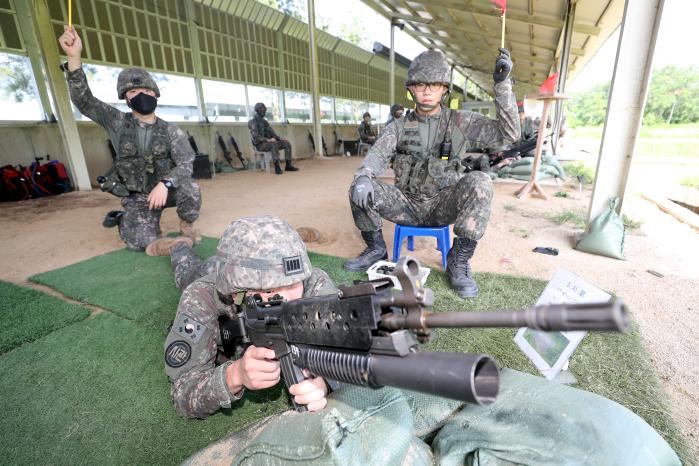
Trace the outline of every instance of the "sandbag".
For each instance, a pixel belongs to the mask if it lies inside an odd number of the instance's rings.
[[[618,259],[625,260],[624,253],[625,228],[622,220],[616,210],[619,203],[619,198],[614,197],[609,199],[609,205],[607,209],[593,220],[588,231],[582,239],[576,244],[575,249],[582,251],[614,258]]]

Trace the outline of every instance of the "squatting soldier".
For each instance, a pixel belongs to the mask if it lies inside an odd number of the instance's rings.
[[[358,128],[358,132],[361,142],[372,145],[376,140],[376,135],[371,125],[371,116],[369,112],[365,112],[363,115],[363,119]]]
[[[447,274],[453,289],[462,297],[476,297],[479,290],[471,272],[470,262],[479,239],[483,236],[491,212],[492,184],[488,175],[478,171],[468,173],[461,162],[464,154],[481,148],[514,143],[519,139],[520,129],[515,98],[508,78],[512,65],[508,50],[500,49],[493,76],[496,107],[500,116],[495,121],[474,112],[448,109],[445,105],[450,77],[450,67],[440,51],[425,51],[415,58],[409,68],[405,85],[416,104],[416,110],[387,126],[369,152],[363,164],[356,173],[349,191],[352,214],[367,247],[359,256],[345,263],[345,269],[356,271],[365,270],[375,262],[388,256],[381,228],[381,217],[396,223],[418,226],[441,226],[453,224],[456,237],[448,255]],[[376,180],[391,163],[395,172],[395,186]]]
[[[198,185],[192,181],[193,162],[195,155],[184,132],[175,125],[162,120],[154,114],[160,92],[152,76],[143,69],[131,68],[122,71],[117,78],[117,90],[119,99],[125,99],[132,112],[124,113],[94,97],[90,90],[81,63],[82,42],[74,27],[66,27],[58,41],[68,58],[65,68],[71,99],[80,112],[105,128],[116,150],[114,165],[101,184],[103,189],[121,198],[124,215],[115,215],[112,211],[108,217],[118,220],[120,236],[129,249],[142,250],[160,236],[160,218],[164,208],[176,206],[182,234],[199,243],[202,238],[194,231],[193,222],[198,218],[201,205],[201,195]]]
[[[165,344],[166,371],[171,383],[172,402],[179,415],[191,418],[204,418],[240,399],[245,389],[258,390],[274,386],[280,381],[280,367],[273,350],[251,346],[246,349],[220,347],[220,321],[236,318],[236,302],[241,302],[245,294],[252,295],[259,294],[264,301],[277,294],[289,300],[336,293],[337,289],[325,272],[312,266],[303,242],[297,233],[287,222],[272,216],[246,217],[234,221],[226,228],[219,243],[216,255],[205,262],[199,260],[185,242],[174,247],[172,258],[178,286],[197,278],[183,291],[174,322]],[[309,411],[317,411],[325,406],[328,388],[322,377],[308,379],[289,388],[297,403],[307,405]],[[195,326],[194,335],[183,330],[187,324]],[[200,277],[196,276],[207,272],[211,273]]]
[[[323,464],[374,465],[400,464],[421,465],[447,464],[577,464],[680,465],[676,455],[658,434],[639,417],[618,404],[597,395],[505,368],[500,374],[501,386],[497,402],[485,407],[389,387],[377,390],[333,383],[333,392],[328,397],[328,387],[322,378],[309,378],[289,388],[295,402],[306,405],[311,413],[286,412],[266,418],[201,451],[185,464]],[[311,267],[302,240],[289,224],[273,216],[243,218],[232,222],[224,232],[215,256],[202,263],[184,242],[175,246],[171,254],[178,286],[207,271],[183,291],[173,327],[165,343],[166,372],[171,380],[172,403],[180,416],[204,418],[242,398],[245,389],[257,390],[278,384],[281,371],[272,350],[258,347],[226,348],[219,339],[221,322],[236,318],[236,304],[243,294],[259,294],[263,300],[277,293],[289,300],[338,292],[329,277],[323,271]],[[296,257],[300,266],[291,270],[288,259]]]
[[[251,134],[251,141],[256,150],[264,152],[271,152],[273,159],[276,174],[282,174],[279,157],[279,150],[285,150],[285,171],[296,171],[299,169],[292,165],[292,149],[290,144],[287,139],[276,134],[269,123],[265,118],[267,107],[261,102],[257,102],[254,107],[255,117],[247,123]]]

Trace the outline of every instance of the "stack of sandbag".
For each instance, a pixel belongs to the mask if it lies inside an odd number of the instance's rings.
[[[497,176],[501,178],[508,177],[524,181],[528,181],[531,177],[532,166],[534,159],[533,157],[527,157],[514,161],[509,165],[502,168],[497,172]],[[536,179],[541,180],[551,178],[559,178],[565,181],[566,179],[565,171],[554,156],[543,155],[541,160]]]

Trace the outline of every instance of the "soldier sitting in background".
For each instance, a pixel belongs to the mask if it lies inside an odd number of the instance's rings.
[[[81,63],[82,42],[74,27],[65,26],[59,42],[68,58],[65,68],[71,99],[80,112],[105,128],[116,150],[116,158],[113,166],[102,185],[102,189],[120,197],[124,210],[122,216],[112,211],[104,222],[114,221],[118,223],[120,236],[129,249],[142,250],[161,235],[160,218],[164,208],[176,206],[180,222],[181,233],[195,242],[201,242],[201,236],[194,230],[193,223],[198,217],[201,206],[201,195],[198,185],[192,181],[193,163],[195,156],[186,135],[180,128],[157,117],[155,111],[160,91],[152,76],[142,69],[136,68],[125,69],[118,75],[117,90],[119,99],[125,99],[132,112],[124,113],[94,97],[90,90]]]
[[[363,119],[358,128],[358,132],[361,142],[371,145],[376,141],[376,135],[371,125],[371,116],[369,112],[365,112],[363,115]]]
[[[277,135],[265,118],[267,107],[261,102],[257,102],[254,107],[255,117],[247,123],[251,134],[251,141],[256,150],[263,152],[271,152],[273,159],[276,174],[282,174],[279,157],[279,150],[285,150],[285,171],[298,171],[298,169],[292,165],[292,151],[291,146],[287,139]]]
[[[393,121],[402,118],[402,117],[404,113],[404,107],[399,104],[395,104],[390,107],[390,113],[386,123],[387,125]]]

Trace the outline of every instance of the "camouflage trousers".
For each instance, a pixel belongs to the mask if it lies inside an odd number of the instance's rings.
[[[187,465],[230,464],[260,464],[317,466],[322,465],[459,465],[492,466],[535,465],[553,466],[574,464],[579,465],[680,466],[679,459],[667,443],[643,419],[619,404],[597,395],[509,369],[501,371],[500,393],[496,402],[489,406],[480,406],[388,387],[376,390],[346,385],[330,395],[325,409],[315,413],[287,412],[264,419],[204,449],[183,463]]]
[[[176,207],[179,218],[190,223],[195,221],[198,217],[202,202],[199,186],[191,180],[183,183],[176,189],[170,189],[165,207],[151,210],[148,205],[148,194],[142,193],[134,193],[121,199],[124,212],[119,225],[119,234],[130,250],[142,250],[161,235],[160,220],[164,208]]]
[[[196,280],[216,271],[216,260],[212,257],[203,262],[192,249],[192,248],[186,245],[179,245],[171,251],[171,264],[173,268],[175,277],[175,282],[178,289],[183,290],[190,284]]]
[[[279,151],[284,149],[285,153],[285,162],[290,163],[292,159],[292,150],[291,146],[289,142],[284,140],[279,140],[275,142],[266,142],[259,144],[256,148],[256,150],[264,152],[271,152],[274,162],[279,162]]]
[[[355,223],[360,231],[376,231],[382,227],[382,218],[404,225],[417,226],[444,226],[454,224],[455,236],[468,238],[477,241],[483,236],[491,213],[492,182],[489,176],[482,172],[471,172],[462,177],[456,184],[442,190],[430,197],[405,193],[396,187],[373,179],[374,195],[367,208],[363,209],[350,200],[356,184],[351,185],[349,192],[351,209]]]

